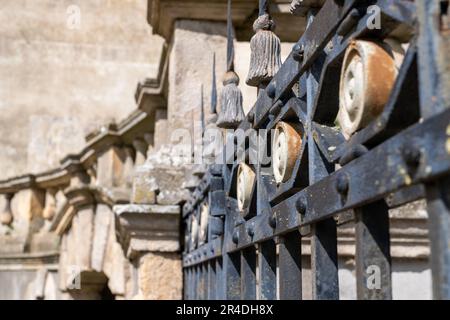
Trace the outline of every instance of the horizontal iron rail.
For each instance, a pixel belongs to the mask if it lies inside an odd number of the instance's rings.
[[[341,212],[373,202],[387,196],[391,193],[406,187],[429,180],[437,178],[450,172],[450,154],[448,148],[450,117],[449,109],[421,123],[415,125],[373,149],[363,156],[355,160],[334,173],[290,197],[273,208],[273,213],[276,217],[276,229],[270,228],[269,221],[272,217],[272,213],[258,215],[242,224],[236,227],[239,237],[237,245],[230,239],[225,240],[225,252],[232,252],[286,233],[306,225],[311,224],[330,217]],[[418,168],[409,168],[404,158],[404,151],[416,146],[422,156]],[[337,189],[337,183],[348,183],[348,190],[346,195],[342,195]],[[299,204],[306,213],[303,217],[298,211]],[[253,236],[248,235],[247,231],[250,225],[253,231]]]

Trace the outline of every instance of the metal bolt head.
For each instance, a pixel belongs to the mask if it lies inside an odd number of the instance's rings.
[[[304,49],[303,45],[301,45],[297,43],[297,44],[294,45],[293,50],[293,59],[298,62],[301,62],[303,60],[304,54]]]
[[[237,244],[239,239],[239,234],[238,230],[236,230],[233,232],[232,239],[233,243]]]
[[[405,161],[407,165],[412,167],[416,167],[419,165],[421,157],[421,152],[418,148],[411,146],[406,146],[403,150],[403,156]]]
[[[276,92],[276,88],[274,83],[270,83],[267,88],[266,91],[267,94],[269,98],[274,99]]]
[[[269,222],[270,227],[274,229],[276,226],[277,221],[276,218],[276,214],[274,214],[270,216],[269,219],[268,224]]]
[[[341,194],[345,194],[348,192],[349,184],[349,180],[347,175],[345,174],[340,174],[337,179],[336,186],[337,191]]]
[[[254,113],[252,112],[251,111],[248,115],[248,121],[252,123],[253,123],[254,119]]]
[[[253,226],[248,226],[247,229],[247,234],[251,237],[255,236],[254,235],[254,230]]]
[[[297,212],[302,215],[304,215],[306,211],[306,206],[305,202],[303,198],[298,198],[295,205],[296,207]]]

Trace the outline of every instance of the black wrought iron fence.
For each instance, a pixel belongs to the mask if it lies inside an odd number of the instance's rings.
[[[311,1],[293,1],[293,11],[307,12],[308,26],[289,56],[269,82],[259,81],[258,101],[238,127],[246,133],[246,140],[230,139],[235,150],[230,163],[223,154],[224,165],[212,165],[192,197],[184,206],[185,251],[183,257],[185,299],[302,299],[302,264],[301,237],[310,237],[312,294],[313,299],[339,299],[337,236],[337,224],[353,221],[355,225],[357,298],[362,299],[392,299],[389,223],[389,206],[398,206],[420,198],[426,198],[429,221],[434,299],[450,299],[450,192],[448,175],[450,171],[450,63],[447,56],[450,52],[450,42],[448,1],[375,1],[327,0],[319,10],[308,5]],[[270,158],[270,163],[248,161],[252,129],[273,130],[258,150]],[[380,273],[379,285],[376,289],[367,287],[370,266],[376,266]],[[245,160],[236,160],[238,150],[245,150]],[[267,1],[260,1],[262,17]],[[382,28],[374,27],[374,14]]]

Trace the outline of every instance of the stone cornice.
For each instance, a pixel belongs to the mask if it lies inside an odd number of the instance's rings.
[[[105,126],[96,133],[90,136],[88,143],[84,149],[78,153],[69,155],[62,159],[60,167],[51,170],[36,174],[30,174],[11,178],[6,180],[0,181],[0,194],[14,193],[20,190],[34,187],[44,189],[52,187],[64,185],[69,183],[71,175],[76,172],[83,171],[91,165],[98,155],[109,147],[115,144],[130,144],[135,138],[144,134],[152,128],[152,118],[146,113],[140,110],[136,110],[133,114],[122,122],[117,127],[109,126]]]
[[[227,0],[148,0],[147,22],[153,27],[153,32],[163,37],[169,42],[173,31],[174,20],[180,19],[218,21],[226,22],[227,4]],[[298,32],[293,35],[292,29],[303,31],[305,22],[303,18],[296,17],[291,14],[290,9],[291,0],[274,0],[270,5],[270,11],[277,23],[277,33],[283,41],[297,41]],[[253,22],[257,16],[258,2],[253,0],[234,0],[232,4],[232,13],[233,23],[236,29],[236,33],[241,40],[249,40],[253,33],[252,26]]]
[[[116,229],[119,240],[127,257],[133,259],[140,254],[147,252],[174,252],[180,250],[179,241],[179,233],[180,207],[171,205],[140,205],[131,204],[127,205],[117,205],[112,208],[116,216]]]
[[[144,134],[153,132],[155,119],[155,111],[160,108],[166,108],[166,96],[168,61],[169,56],[167,52],[166,44],[164,46],[161,53],[160,65],[157,77],[153,79],[147,79],[137,85],[136,96],[137,109],[126,118],[117,124],[115,123],[109,123],[90,133],[86,137],[86,146],[79,152],[75,154],[69,154],[60,161],[60,166],[56,168],[36,174],[29,174],[15,177],[0,181],[0,194],[14,193],[20,190],[33,187],[44,189],[68,184],[73,173],[79,171],[83,171],[92,165],[97,156],[112,145],[117,144],[124,144],[131,145],[137,137],[143,137]]]
[[[135,99],[139,110],[146,112],[147,114],[154,115],[155,110],[159,108],[166,107],[167,101],[166,102],[167,90],[167,79],[169,60],[169,56],[167,48],[167,44],[163,44],[162,48],[158,73],[156,78],[148,78],[138,83],[135,93]]]
[[[64,190],[66,201],[59,212],[57,212],[49,231],[55,231],[58,235],[62,235],[66,230],[77,211],[84,207],[101,203],[112,207],[116,204],[125,203],[129,202],[130,192],[131,191],[118,188],[112,188],[110,189],[92,185],[83,185],[76,187],[70,187]]]

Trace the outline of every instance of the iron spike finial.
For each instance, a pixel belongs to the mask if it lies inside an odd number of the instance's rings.
[[[259,16],[262,16],[269,13],[269,8],[268,10],[269,4],[269,0],[259,0]]]
[[[239,77],[234,70],[234,32],[232,23],[231,8],[231,0],[228,0],[227,23],[227,70],[223,79],[223,87],[220,98],[220,111],[217,118],[216,125],[221,128],[228,129],[237,128],[245,117],[242,105],[242,93],[239,88]]]
[[[202,135],[205,130],[205,117],[204,110],[203,93],[203,84],[201,84],[200,91],[200,105],[201,129]]]
[[[211,102],[211,114],[216,114],[217,112],[217,94],[216,75],[216,60],[215,51],[213,54],[212,74],[212,83]]]
[[[227,11],[227,71],[234,71],[234,42],[232,17],[231,6],[231,0],[228,0]]]

